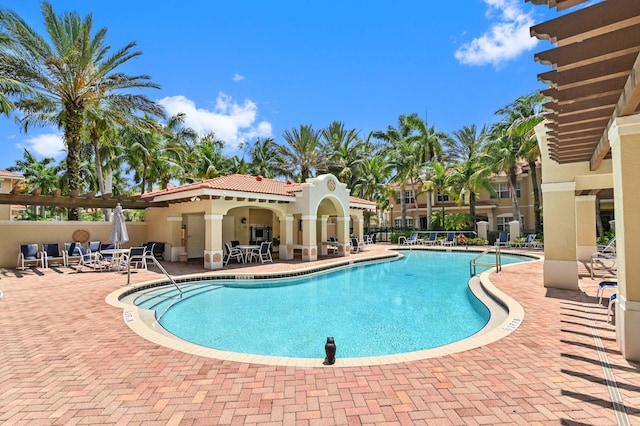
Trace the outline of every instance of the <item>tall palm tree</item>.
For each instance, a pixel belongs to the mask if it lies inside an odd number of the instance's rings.
[[[445,139],[444,144],[447,149],[447,153],[450,159],[455,162],[454,170],[455,174],[453,178],[455,182],[454,186],[458,189],[457,194],[457,198],[461,203],[467,194],[469,199],[469,214],[473,225],[476,221],[476,206],[477,194],[480,189],[484,189],[491,193],[493,190],[493,185],[490,179],[488,170],[483,166],[482,159],[482,153],[486,140],[487,129],[484,127],[478,131],[477,126],[473,124],[469,126],[465,125],[460,129],[452,133],[451,137]]]
[[[303,182],[313,174],[324,162],[324,157],[321,151],[320,132],[313,129],[312,125],[301,125],[298,130],[295,128],[290,131],[285,131],[283,137],[289,146],[279,145],[279,152],[282,162],[280,167],[283,172],[298,181]]]
[[[441,225],[445,227],[445,214],[444,195],[451,193],[454,180],[453,176],[445,166],[445,165],[436,161],[432,161],[427,167],[431,169],[432,173],[429,174],[429,178],[425,181],[425,185],[431,186],[435,192],[441,194]]]
[[[422,120],[418,115],[414,113],[406,117],[406,122],[409,127],[417,132],[413,135],[420,153],[420,162],[425,165],[439,158],[442,151],[442,143],[448,136],[442,132],[436,132],[434,126],[429,127],[426,120]],[[427,229],[431,229],[432,203],[431,193],[427,193]]]
[[[280,158],[279,158],[278,145],[273,138],[268,137],[266,138],[257,138],[253,144],[245,144],[245,151],[249,156],[251,166],[256,169],[257,173],[258,174],[264,177],[273,178],[280,172],[279,166],[282,162]]]
[[[388,197],[385,191],[387,187],[387,183],[391,173],[391,166],[384,155],[376,155],[375,153],[368,159],[363,161],[361,171],[357,177],[357,181],[352,188],[354,195],[376,202],[376,217],[378,217],[378,208],[383,206],[383,200],[388,201]]]
[[[398,121],[398,127],[388,126],[386,131],[379,131],[373,132],[373,137],[382,140],[388,144],[383,151],[388,155],[389,161],[393,169],[393,174],[390,180],[399,186],[401,211],[401,228],[406,228],[406,196],[405,191],[406,185],[410,182],[417,183],[420,179],[419,173],[421,168],[420,155],[415,142],[411,137],[411,133],[412,129],[407,125],[406,116],[400,115]]]
[[[321,130],[321,136],[323,140],[323,150],[327,153],[326,164],[327,171],[337,176],[340,181],[347,184],[347,187],[351,189],[355,183],[357,171],[363,160],[363,150],[365,143],[359,137],[358,132],[354,129],[347,130],[343,122],[335,121]]]
[[[83,19],[75,12],[65,13],[59,16],[55,14],[50,3],[45,1],[41,5],[46,31],[49,37],[50,43],[12,10],[0,10],[0,35],[12,40],[11,49],[3,51],[4,67],[3,71],[31,90],[16,98],[15,107],[25,115],[20,120],[26,129],[36,124],[53,124],[63,129],[63,138],[67,148],[67,170],[70,190],[80,190],[83,185],[80,173],[80,153],[86,110],[98,110],[105,102],[122,105],[124,109],[137,110],[152,107],[152,101],[140,94],[124,93],[129,88],[160,88],[145,75],[129,76],[115,70],[122,65],[142,53],[131,50],[135,47],[134,41],[110,54],[110,46],[105,44],[106,28],[99,29],[92,37],[92,14]],[[69,219],[77,220],[79,215],[77,209],[69,209]]]
[[[214,133],[210,133],[203,136],[191,149],[187,157],[187,169],[184,182],[192,182],[203,179],[209,179],[222,176],[228,173],[229,164],[229,160],[223,155],[221,151],[224,146],[224,142],[216,137]]]

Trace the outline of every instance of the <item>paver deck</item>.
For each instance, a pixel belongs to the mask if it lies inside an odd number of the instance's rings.
[[[89,424],[175,425],[250,424],[439,424],[527,424],[616,425],[616,413],[625,412],[631,424],[640,424],[640,364],[624,360],[615,342],[615,327],[606,322],[606,298],[600,306],[595,297],[598,279],[591,280],[586,269],[581,278],[582,292],[543,288],[541,262],[511,266],[491,276],[492,283],[523,305],[526,314],[521,326],[504,339],[480,348],[442,357],[396,364],[361,367],[326,367],[304,368],[251,364],[200,357],[158,346],[136,335],[125,325],[121,310],[107,304],[104,297],[127,282],[125,276],[111,272],[76,272],[69,268],[29,270],[0,269],[0,289],[5,293],[0,302],[0,423],[34,425]],[[284,270],[310,266],[306,263],[292,261],[257,266],[233,265],[230,269],[245,271]],[[196,264],[167,263],[163,263],[171,274],[207,272]],[[154,268],[134,275],[135,282],[161,278]],[[615,383],[622,402],[615,410],[608,384]],[[365,257],[386,247],[379,244],[356,256]],[[318,263],[333,262],[328,257]]]

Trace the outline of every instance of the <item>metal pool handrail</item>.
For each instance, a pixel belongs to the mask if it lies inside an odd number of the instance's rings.
[[[152,255],[144,255],[145,260],[146,259],[151,259],[154,263],[167,277],[170,281],[178,290],[181,296],[182,294],[182,290],[175,281],[169,274],[156,258]],[[127,274],[128,276],[127,281],[127,285],[131,284],[130,283],[131,271],[130,264],[128,261],[127,266]]]
[[[486,249],[481,253],[475,257],[470,261],[470,274],[472,277],[477,274],[476,266],[488,266],[496,268],[496,272],[500,272],[502,263],[501,260],[501,252],[499,246],[494,246],[496,247]],[[480,263],[476,261],[479,259],[493,250],[495,250],[495,263]]]

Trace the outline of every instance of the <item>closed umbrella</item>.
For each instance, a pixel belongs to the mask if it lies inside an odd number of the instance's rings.
[[[124,216],[122,208],[120,204],[118,203],[114,210],[112,221],[112,225],[110,235],[110,241],[115,244],[118,249],[121,244],[126,242],[130,240],[129,239]]]

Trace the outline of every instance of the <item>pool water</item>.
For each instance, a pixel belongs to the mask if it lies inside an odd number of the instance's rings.
[[[338,357],[363,357],[388,355],[434,348],[469,337],[484,327],[489,319],[489,310],[468,290],[469,262],[478,253],[407,251],[401,260],[356,266],[326,273],[281,280],[219,281],[182,285],[186,293],[179,300],[172,289],[157,289],[136,299],[136,304],[143,308],[154,309],[161,325],[171,333],[195,344],[226,351],[263,355],[303,358],[324,358],[324,344],[328,335],[335,338]],[[502,255],[503,264],[524,261],[523,257]]]

